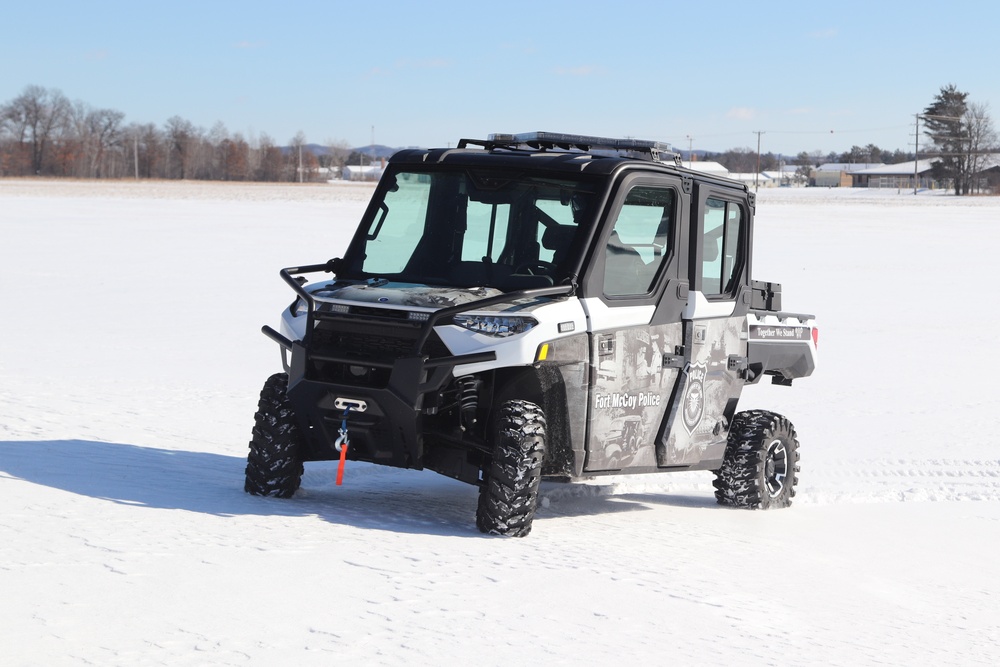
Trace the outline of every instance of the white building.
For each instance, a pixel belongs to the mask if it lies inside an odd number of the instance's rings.
[[[811,176],[812,184],[818,187],[852,187],[854,184],[851,174],[874,168],[886,166],[882,163],[828,163],[819,166],[813,171]]]

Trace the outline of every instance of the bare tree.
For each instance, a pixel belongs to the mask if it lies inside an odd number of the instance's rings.
[[[166,139],[162,132],[152,123],[142,124],[136,124],[130,125],[126,132],[133,144],[133,170],[138,171],[139,177],[152,178],[166,178],[165,168],[166,162]]]
[[[347,158],[351,152],[350,144],[345,139],[328,139],[326,143],[328,151],[325,161],[321,160],[321,165],[329,168],[338,174],[342,173],[343,168],[346,163]]]
[[[167,161],[166,176],[170,178],[174,177],[182,179],[194,178],[194,165],[197,154],[197,147],[200,131],[189,121],[177,116],[173,116],[166,121],[165,129],[167,144]]]
[[[228,180],[237,180],[241,181],[250,180],[252,174],[251,163],[251,150],[249,145],[240,133],[236,133],[231,138],[226,140],[222,151],[223,155],[224,177]]]
[[[267,181],[281,181],[284,162],[280,148],[276,146],[271,138],[265,133],[259,137],[259,165],[256,174],[256,180]]]
[[[124,113],[110,109],[97,109],[88,115],[88,127],[96,142],[96,150],[91,163],[91,175],[98,178],[110,171],[110,165],[105,162],[109,154],[122,146],[122,124],[125,117]]]
[[[298,182],[303,182],[304,178],[305,168],[303,164],[303,153],[306,142],[306,136],[301,130],[290,140],[290,145],[291,151],[289,155],[289,165],[291,173],[295,174],[294,180]]]
[[[742,173],[752,173],[756,171],[757,155],[756,151],[748,147],[744,148],[732,149],[715,156],[716,160],[723,165],[731,172]]]
[[[989,113],[989,104],[970,102],[962,119],[968,135],[967,170],[971,177],[973,189],[981,191],[979,175],[983,170],[989,159],[989,153],[996,149],[998,141],[998,136]]]
[[[78,177],[99,178],[111,175],[106,159],[111,151],[121,149],[121,135],[124,116],[122,112],[109,109],[94,109],[82,102],[76,101],[70,107],[64,133],[59,141],[63,146],[61,152],[67,164],[64,171],[70,171]]]
[[[49,165],[45,163],[51,143],[57,131],[66,120],[70,104],[66,97],[60,92],[56,90],[51,91],[39,86],[28,86],[23,92],[4,108],[4,116],[17,141],[28,144],[30,148],[30,159],[31,171],[36,174],[41,174]]]

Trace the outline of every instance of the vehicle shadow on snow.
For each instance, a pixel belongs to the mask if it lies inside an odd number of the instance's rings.
[[[480,536],[475,527],[476,489],[430,473],[413,473],[349,462],[344,487],[333,486],[336,469],[327,464],[307,464],[302,488],[291,500],[250,496],[243,491],[244,457],[84,440],[58,440],[54,441],[0,441],[0,478],[4,475],[75,494],[140,508],[175,509],[221,516],[318,516],[331,523],[400,532]]]
[[[683,493],[676,491],[666,490],[659,492],[621,490],[613,483],[593,485],[580,485],[543,482],[541,494],[546,503],[539,512],[539,519],[547,516],[566,517],[591,516],[626,512],[647,511],[657,507],[670,507],[692,509],[714,509],[718,507],[713,494]]]
[[[292,499],[260,498],[243,492],[243,457],[85,440],[60,440],[52,441],[0,441],[0,474],[72,493],[138,508],[175,509],[221,516],[317,516],[333,524],[394,532],[486,538],[474,527],[478,489],[427,471],[399,470],[349,461],[343,486],[335,486],[336,463],[307,463],[302,487]],[[565,516],[581,516],[648,509],[656,504],[698,508],[712,503],[710,499],[666,494],[630,493],[610,494],[605,490],[566,492],[573,486],[544,484],[541,494],[546,500],[538,513],[538,521]]]

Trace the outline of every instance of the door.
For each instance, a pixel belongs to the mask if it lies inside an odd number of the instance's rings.
[[[733,416],[744,382],[742,373],[746,366],[749,257],[749,245],[752,210],[743,192],[731,192],[700,185],[695,187],[695,208],[690,220],[691,239],[690,266],[691,291],[683,314],[685,365],[678,382],[676,415],[670,428],[664,430],[657,444],[658,463],[662,466],[697,465],[709,468],[724,457],[729,422]]]
[[[636,175],[619,186],[602,232],[596,240],[589,271],[584,278],[587,298],[581,299],[588,317],[592,382],[589,402],[586,471],[654,468],[658,465],[655,443],[676,385],[680,364],[676,353],[683,343],[682,310],[678,272],[682,257],[677,252],[681,235],[678,223],[684,213],[680,179]]]

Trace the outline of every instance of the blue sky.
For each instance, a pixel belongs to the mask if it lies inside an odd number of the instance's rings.
[[[125,112],[127,122],[160,124],[176,114],[207,130],[218,122],[249,138],[266,134],[283,145],[300,131],[314,144],[341,139],[354,146],[375,142],[392,146],[449,146],[462,137],[483,138],[490,132],[556,131],[658,140],[698,149],[756,148],[758,130],[763,152],[842,151],[872,143],[886,149],[913,150],[914,116],[949,82],[1000,114],[999,36],[1000,3],[866,2],[687,2],[599,1],[421,2],[373,1],[280,2],[211,0],[164,2],[127,2],[73,1],[4,3],[0,51],[0,103],[7,103],[31,84],[59,90],[72,100]]]

